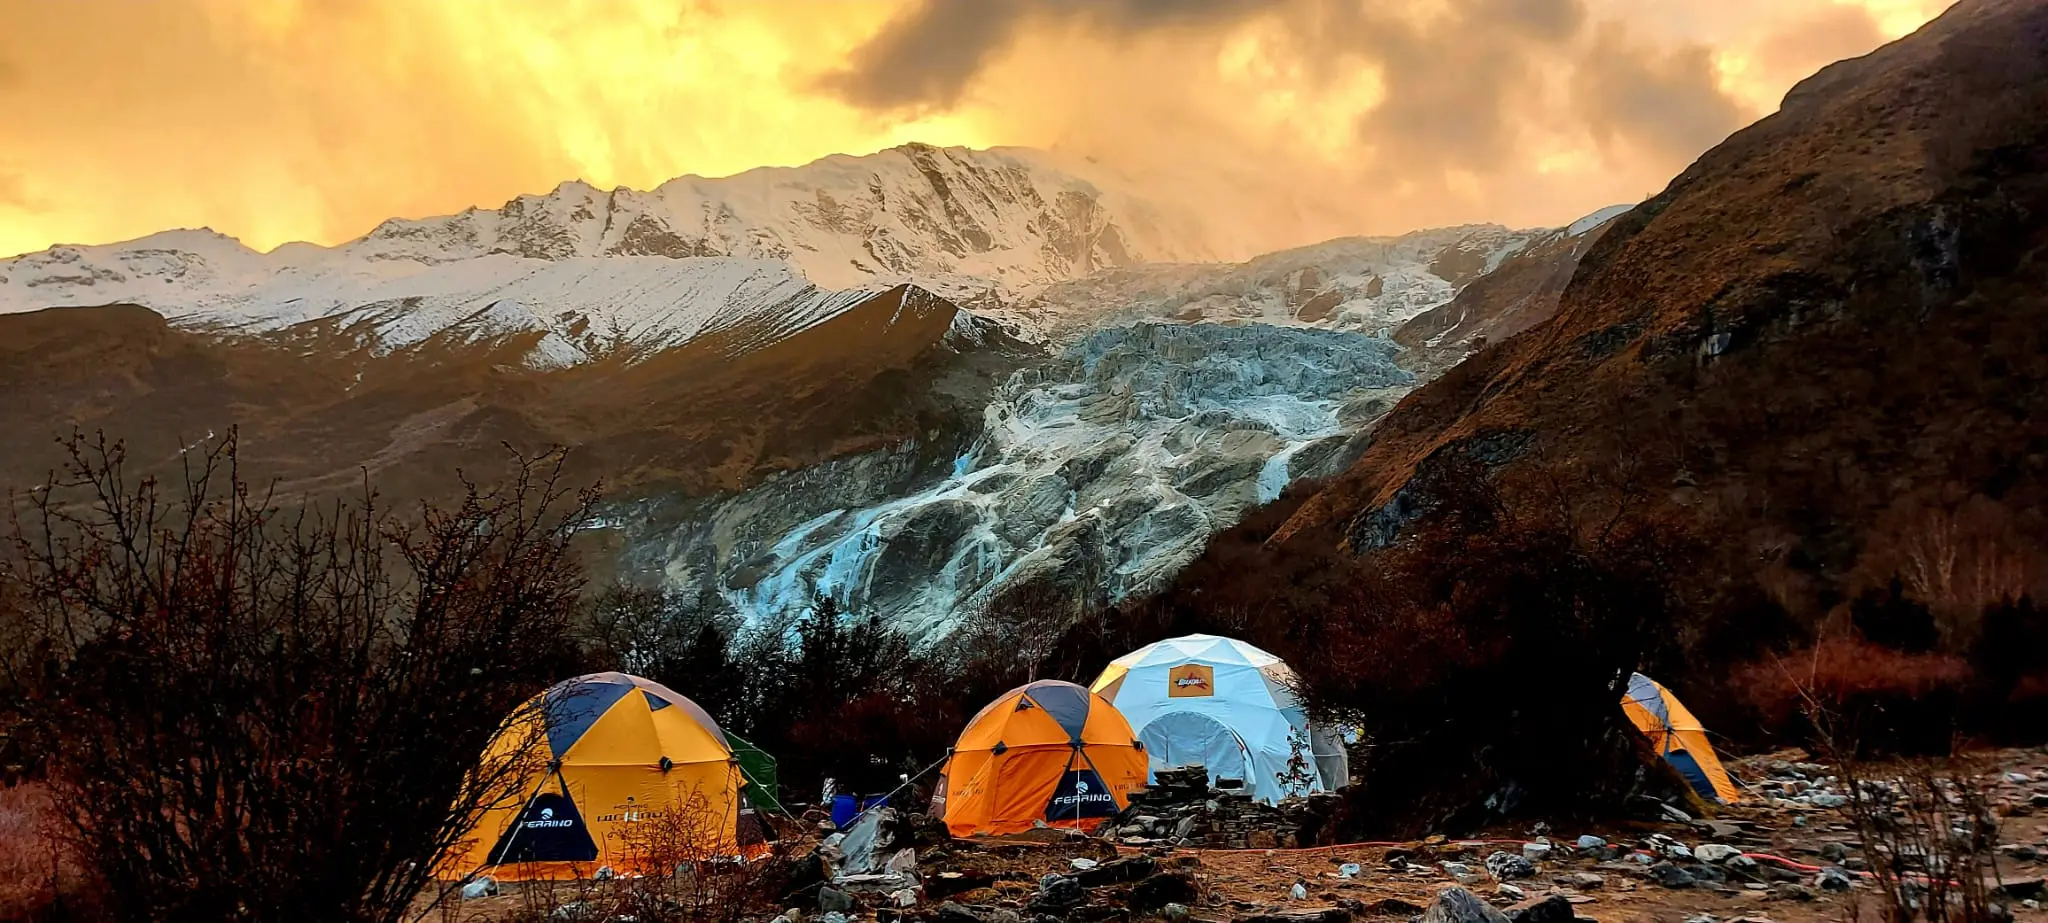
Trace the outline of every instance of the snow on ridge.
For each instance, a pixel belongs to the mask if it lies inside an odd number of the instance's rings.
[[[1600,209],[1571,223],[1565,230],[1567,236],[1575,237],[1580,236],[1602,226],[1634,209],[1634,204],[1623,204],[1610,206]]]
[[[370,326],[377,349],[401,349],[445,332],[474,338],[535,330],[544,337],[532,360],[541,366],[580,361],[608,341],[668,345],[741,323],[781,337],[831,316],[859,298],[901,282],[915,282],[945,298],[985,304],[1108,267],[1212,258],[1198,222],[1147,203],[1110,175],[1085,178],[1062,171],[1051,156],[1021,149],[976,150],[907,145],[863,157],[833,156],[802,167],[759,169],[720,179],[679,177],[651,190],[600,190],[576,180],[490,208],[420,219],[390,218],[362,237],[333,248],[293,243],[265,255],[207,229],[168,231],[120,244],[58,247],[0,262],[0,314],[63,305],[142,304],[184,326],[236,333],[265,333],[320,319]]]

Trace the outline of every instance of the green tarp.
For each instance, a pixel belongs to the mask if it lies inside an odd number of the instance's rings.
[[[779,783],[778,764],[774,757],[750,743],[728,732],[726,736],[747,784],[743,790],[749,802],[758,812],[788,813],[779,800]]]

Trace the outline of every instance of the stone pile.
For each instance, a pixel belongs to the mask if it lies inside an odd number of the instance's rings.
[[[1239,780],[1215,780],[1213,785],[1205,766],[1194,765],[1155,772],[1153,785],[1131,793],[1128,807],[1103,827],[1103,834],[1126,846],[1173,846],[1242,849],[1294,848],[1313,844],[1341,799],[1335,793],[1316,793],[1300,798],[1289,798],[1277,806],[1257,802]]]

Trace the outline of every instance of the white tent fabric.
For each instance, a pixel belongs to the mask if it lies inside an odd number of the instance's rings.
[[[1150,771],[1200,763],[1216,778],[1241,778],[1254,798],[1273,804],[1287,796],[1339,788],[1348,781],[1348,762],[1337,736],[1311,726],[1300,703],[1288,687],[1293,675],[1282,661],[1260,648],[1226,637],[1197,634],[1160,641],[1112,661],[1090,688],[1110,700],[1138,732],[1150,758]]]

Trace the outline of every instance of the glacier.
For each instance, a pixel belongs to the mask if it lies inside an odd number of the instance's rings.
[[[782,478],[674,519],[664,532],[635,535],[642,566],[659,570],[671,591],[718,600],[759,625],[809,611],[828,596],[848,612],[877,613],[914,639],[938,639],[991,594],[1031,581],[1082,582],[1114,599],[1155,588],[1196,556],[1209,536],[1277,496],[1293,478],[1333,473],[1362,451],[1367,426],[1415,382],[1394,360],[1397,347],[1384,338],[1354,332],[1262,325],[1147,323],[1095,330],[1013,376],[989,401],[978,427],[955,434],[953,447],[916,446],[890,459],[840,462],[841,468]]]

